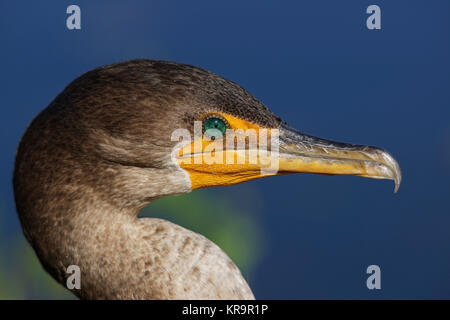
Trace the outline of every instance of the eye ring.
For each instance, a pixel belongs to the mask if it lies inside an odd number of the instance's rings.
[[[210,114],[203,119],[203,132],[209,136],[212,140],[223,137],[225,135],[226,131],[229,127],[229,125],[227,121],[221,115],[215,114]]]

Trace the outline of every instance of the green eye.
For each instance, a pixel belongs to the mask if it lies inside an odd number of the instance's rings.
[[[227,128],[225,121],[223,119],[215,117],[209,117],[211,118],[207,118],[204,122],[204,131],[213,139],[222,137],[225,133]]]

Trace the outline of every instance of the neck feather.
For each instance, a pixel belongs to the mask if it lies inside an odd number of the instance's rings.
[[[97,191],[85,186],[81,187],[61,188],[34,193],[33,201],[29,200],[25,206],[17,206],[25,233],[46,270],[64,286],[70,274],[65,273],[69,265],[79,265],[81,272],[81,289],[71,291],[82,298],[93,299],[254,299],[253,295],[237,267],[221,249],[203,236],[164,220],[152,218],[137,218],[142,204],[135,206],[119,206],[116,201],[107,201],[106,197],[98,195]]]

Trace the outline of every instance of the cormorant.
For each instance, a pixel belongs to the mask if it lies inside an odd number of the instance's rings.
[[[400,168],[392,156],[380,148],[334,142],[317,138],[295,131],[239,85],[200,68],[177,63],[141,59],[104,66],[88,72],[73,81],[32,122],[22,138],[17,151],[13,181],[16,206],[24,233],[43,266],[56,280],[65,285],[68,265],[78,265],[81,271],[81,289],[72,291],[81,298],[94,299],[254,299],[253,294],[237,267],[221,249],[203,236],[164,220],[138,217],[140,210],[156,198],[189,192],[194,189],[235,184],[256,178],[289,173],[349,174],[373,178],[394,180],[397,189],[401,180]],[[212,145],[222,145],[230,131],[237,139],[222,149],[206,150]],[[239,147],[237,140],[248,132],[257,134],[256,144],[248,134]],[[226,158],[231,162],[209,161]],[[200,134],[193,134],[199,123]],[[254,153],[258,149],[268,152]]]

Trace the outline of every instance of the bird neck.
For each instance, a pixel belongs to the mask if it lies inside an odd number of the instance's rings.
[[[53,197],[51,208],[44,214],[40,214],[34,225],[24,225],[28,237],[44,266],[64,286],[70,274],[65,272],[70,265],[79,266],[81,273],[81,288],[72,290],[78,297],[90,299],[254,299],[253,294],[236,266],[220,248],[203,236],[164,220],[153,218],[137,218],[140,208],[132,207],[126,208],[115,206],[98,195],[94,191],[83,188],[84,192],[79,189],[75,200],[73,193]],[[67,199],[58,204],[55,199]],[[67,203],[68,198],[73,198],[69,207]]]

